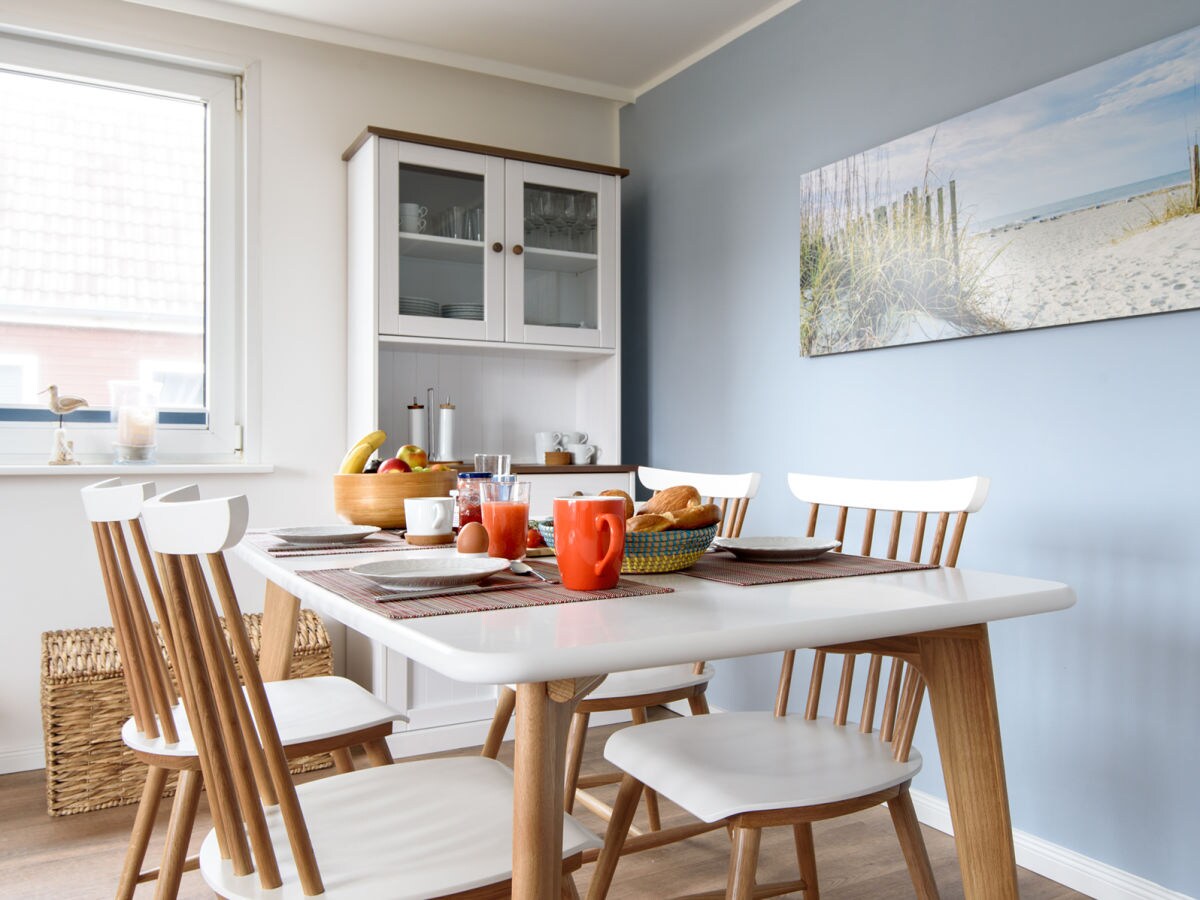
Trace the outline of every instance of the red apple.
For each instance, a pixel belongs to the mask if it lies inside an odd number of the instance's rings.
[[[396,458],[406,463],[409,469],[424,468],[428,463],[428,458],[425,450],[415,445],[405,445],[400,447],[396,454]]]
[[[445,471],[449,471],[450,467],[444,464],[438,463],[428,467],[427,471],[436,472]]]
[[[397,458],[390,458],[383,461],[378,468],[377,474],[384,474],[389,472],[406,473],[411,471],[411,467],[404,460]]]

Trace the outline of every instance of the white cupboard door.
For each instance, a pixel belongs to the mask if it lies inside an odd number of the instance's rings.
[[[379,155],[378,293],[380,334],[499,341],[504,340],[503,160],[474,153],[381,139]]]
[[[612,176],[510,160],[505,163],[507,248],[505,269],[506,305],[506,342],[591,347],[615,347],[617,283],[617,179]]]

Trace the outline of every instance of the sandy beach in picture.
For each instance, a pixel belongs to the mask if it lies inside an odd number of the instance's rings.
[[[1159,214],[1171,196],[1183,198],[1191,186],[1182,186],[1171,191],[1160,191],[1047,218],[1002,227],[970,238],[972,248],[988,259],[995,257],[986,270],[990,308],[1013,330],[1185,309],[1200,306],[1200,215],[1182,216],[1149,226],[1153,214]]]
[[[1185,197],[1191,186],[1181,186],[1172,191],[1159,191],[1035,221],[999,228],[967,239],[971,250],[990,260],[985,277],[991,309],[1013,330],[1179,310],[1200,305],[1200,215],[1181,216],[1152,226],[1152,215],[1159,215],[1172,193]]]

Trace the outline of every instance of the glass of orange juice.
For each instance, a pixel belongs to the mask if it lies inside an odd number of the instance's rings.
[[[529,513],[529,496],[530,482],[507,481],[503,482],[486,482],[480,485],[482,522],[489,535],[488,556],[518,561],[525,556]]]

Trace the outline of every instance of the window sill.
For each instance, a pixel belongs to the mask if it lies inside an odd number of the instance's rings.
[[[36,476],[105,475],[110,476],[123,475],[135,478],[141,475],[155,476],[162,475],[243,475],[268,474],[274,472],[274,466],[270,464],[222,463],[198,463],[104,464],[52,465],[43,463],[37,464],[0,465],[0,476]]]

